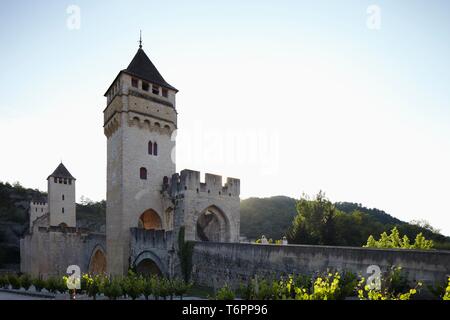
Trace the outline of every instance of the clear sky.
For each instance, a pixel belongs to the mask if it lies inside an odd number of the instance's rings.
[[[284,195],[299,198],[303,192],[313,195],[322,189],[332,201],[350,201],[381,209],[403,220],[424,219],[450,236],[450,210],[447,203],[450,193],[450,1],[391,1],[117,1],[21,1],[1,1],[0,20],[0,149],[0,181],[20,181],[24,186],[46,190],[46,178],[62,160],[77,179],[77,198],[83,196],[96,200],[104,199],[106,192],[106,141],[102,127],[102,112],[106,105],[103,94],[119,71],[127,66],[138,48],[139,29],[143,32],[144,49],[167,81],[180,90],[177,96],[179,127],[177,139],[177,171],[187,168],[241,178],[242,197]],[[74,11],[67,11],[71,4],[80,9],[79,29],[73,22]],[[371,4],[380,9],[376,15],[368,9]],[[378,28],[369,23],[375,16]]]

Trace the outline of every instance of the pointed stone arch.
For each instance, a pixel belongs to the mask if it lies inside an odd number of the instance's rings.
[[[98,246],[95,246],[92,252],[89,264],[89,274],[101,274],[106,273],[107,269],[107,263],[105,251],[101,245],[96,245]]]
[[[195,239],[198,241],[225,242],[230,242],[230,224],[228,219],[224,212],[219,208],[215,205],[211,205],[199,213],[196,220],[195,229]]]
[[[138,224],[138,228],[141,228],[147,230],[152,230],[150,229],[158,230],[162,229],[162,223],[161,219],[159,215],[156,211],[152,209],[148,209],[141,214],[139,218]]]
[[[140,253],[135,260],[134,265],[136,269],[136,272],[145,276],[157,275],[158,276],[167,276],[167,268],[159,257],[153,251],[147,250]]]

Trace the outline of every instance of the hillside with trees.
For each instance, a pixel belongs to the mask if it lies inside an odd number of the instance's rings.
[[[389,232],[396,227],[399,232],[412,240],[421,232],[427,239],[433,240],[437,249],[450,249],[450,238],[443,235],[424,221],[405,222],[398,219],[381,210],[366,208],[360,204],[345,202],[332,203],[320,192],[315,198],[311,199],[305,197],[299,200],[287,197],[253,198],[246,199],[241,201],[241,234],[251,240],[259,239],[262,235],[275,240],[287,236],[290,243],[323,245],[356,246],[360,247],[366,244],[370,235],[377,237],[384,232]]]

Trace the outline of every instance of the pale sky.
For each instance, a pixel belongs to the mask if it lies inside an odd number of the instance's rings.
[[[106,140],[102,127],[102,112],[107,104],[103,94],[119,71],[127,66],[138,48],[139,29],[143,32],[143,48],[166,80],[180,90],[177,96],[178,125],[177,144],[177,171],[186,168],[240,178],[242,197],[283,195],[299,198],[303,192],[313,195],[322,189],[332,201],[349,201],[381,209],[402,220],[425,219],[445,234],[450,236],[450,211],[448,204],[450,185],[450,3],[446,1],[244,1],[103,1],[2,1],[0,15],[0,149],[0,181],[20,181],[23,186],[46,190],[46,178],[62,160],[77,180],[77,195],[99,200],[106,198]],[[377,27],[370,23],[374,11],[367,12],[369,5],[376,5],[380,13]],[[74,17],[70,5],[80,9],[79,29]]]

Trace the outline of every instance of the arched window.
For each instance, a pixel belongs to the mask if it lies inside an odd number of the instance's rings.
[[[153,154],[156,156],[158,153],[158,146],[156,142],[154,142],[153,147]]]
[[[147,169],[143,167],[141,167],[140,170],[140,179],[146,180],[147,178]]]
[[[148,144],[148,154],[151,155],[153,154],[153,145],[151,141],[149,141]]]

